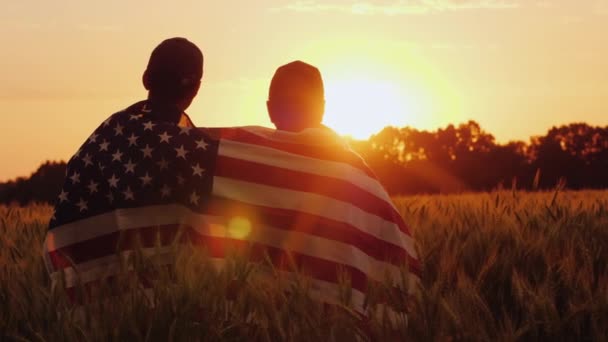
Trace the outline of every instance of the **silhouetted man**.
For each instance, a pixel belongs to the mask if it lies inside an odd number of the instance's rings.
[[[275,125],[277,129],[293,132],[299,132],[308,128],[318,128],[323,127],[321,123],[323,118],[325,106],[324,89],[322,78],[320,72],[316,67],[300,61],[295,61],[278,68],[271,82],[267,104],[268,112],[271,120]]]
[[[100,278],[114,275],[121,270],[119,252],[129,252],[139,247],[148,248],[157,246],[157,230],[162,227],[161,247],[171,243],[185,222],[197,224],[195,210],[199,210],[211,191],[211,176],[204,171],[215,159],[217,144],[195,128],[185,112],[198,92],[203,74],[203,55],[198,47],[185,38],[172,38],[164,41],[153,50],[143,77],[143,85],[148,91],[148,98],[110,116],[94,131],[68,163],[65,181],[58,197],[45,244],[45,261],[53,279],[62,278],[68,292],[73,294],[78,285],[94,284]]]
[[[296,257],[298,263],[314,280],[313,291],[323,302],[335,302],[337,288],[333,285],[340,282],[341,274],[346,274],[352,288],[351,302],[357,311],[365,313],[364,294],[372,282],[385,282],[385,276],[390,275],[395,282],[400,282],[400,267],[406,267],[411,273],[403,285],[410,294],[415,293],[420,268],[410,230],[391,202],[390,197],[361,157],[337,134],[322,124],[325,104],[323,80],[318,68],[300,61],[295,61],[278,68],[271,81],[267,106],[270,118],[276,127],[276,131],[260,128],[249,128],[247,133],[253,133],[254,139],[243,133],[240,143],[256,143],[264,146],[258,149],[248,147],[246,159],[271,166],[261,175],[255,175],[248,178],[277,187],[281,186],[290,190],[265,201],[266,205],[290,210],[279,221],[288,223],[281,227],[289,231],[280,242],[282,248],[304,256]],[[220,183],[213,191],[230,194]],[[270,187],[265,190],[270,194],[277,189]],[[225,149],[235,154],[236,147]],[[239,139],[239,135],[233,133],[231,139]],[[278,224],[269,220],[268,225]],[[239,189],[229,189],[234,193]]]
[[[141,110],[148,117],[190,127],[194,126],[189,118],[184,112],[190,105],[199,90],[203,73],[203,54],[197,46],[184,38],[172,38],[164,41],[154,49],[150,57],[148,65],[142,77],[143,84],[148,93],[148,99],[135,105],[135,107],[141,106]]]

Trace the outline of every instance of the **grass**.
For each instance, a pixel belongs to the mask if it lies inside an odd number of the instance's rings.
[[[268,270],[234,257],[223,271],[217,272],[200,251],[179,254],[173,276],[177,281],[169,281],[169,274],[152,259],[133,258],[138,270],[156,269],[161,276],[154,286],[154,305],[150,306],[145,293],[134,290],[119,301],[110,301],[89,307],[84,316],[68,304],[59,289],[52,289],[41,259],[41,248],[48,218],[51,214],[50,207],[34,205],[24,208],[0,207],[0,333],[13,340],[91,340],[176,340],[237,341],[241,340],[342,341],[359,339],[431,341],[544,340],[608,341],[608,192],[594,191],[542,193],[504,192],[476,194],[424,196],[394,198],[395,204],[413,229],[424,268],[421,296],[413,302],[407,320],[395,327],[378,316],[372,316],[368,327],[362,327],[350,313],[346,300],[344,307],[325,309],[309,298],[305,276],[293,283],[284,282],[277,274],[277,280],[269,283],[255,276]],[[343,297],[348,298],[348,289],[345,285]]]

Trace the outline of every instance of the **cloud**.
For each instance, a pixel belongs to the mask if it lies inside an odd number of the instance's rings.
[[[313,0],[296,1],[296,2],[280,7],[270,9],[276,11],[315,12],[338,12],[365,15],[402,15],[423,14],[436,12],[460,11],[465,10],[490,10],[511,9],[520,8],[520,3],[516,0],[404,0],[379,3],[374,3],[367,1],[346,1],[330,3],[323,3]]]

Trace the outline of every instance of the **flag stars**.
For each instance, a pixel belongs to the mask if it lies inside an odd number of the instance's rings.
[[[169,143],[169,141],[172,136],[170,135],[165,131],[164,133],[159,135],[161,144],[163,142]]]
[[[177,177],[176,175],[178,185],[183,185],[185,182],[185,178],[178,174]]]
[[[189,131],[190,132],[192,128],[190,127],[180,127],[180,135],[182,134],[189,135]]]
[[[116,127],[114,128],[115,134],[115,136],[123,135],[123,131],[124,127],[119,124],[121,123],[117,123]]]
[[[137,139],[140,137],[137,137],[133,132],[130,137],[126,139],[129,141],[129,147],[133,146],[137,146]]]
[[[105,127],[109,126],[112,120],[112,117],[107,118],[103,123],[104,128]]]
[[[112,161],[116,161],[121,162],[121,161],[123,154],[118,148],[117,151],[113,154],[112,155]]]
[[[198,163],[194,166],[192,166],[193,174],[193,176],[198,176],[203,177],[203,173],[206,171],[203,167],[202,169]]]
[[[198,205],[199,204],[200,196],[195,192],[193,192],[190,196],[190,203],[194,205]]]
[[[154,126],[157,125],[152,122],[153,121],[149,121],[145,123],[143,123],[144,129],[144,131],[148,130],[152,131]]]
[[[207,150],[208,144],[204,139],[202,139],[196,142],[197,146],[196,149],[200,148],[204,150]]]
[[[96,143],[96,141],[99,135],[94,133],[89,137],[88,141],[91,143]]]
[[[92,158],[88,153],[82,158],[82,159],[85,164],[85,167],[91,166],[93,165]]]
[[[141,149],[141,150],[143,153],[144,158],[148,158],[152,159],[152,153],[154,150],[152,147],[151,149],[147,143],[145,147],[146,148]]]
[[[161,196],[162,198],[167,197],[169,197],[171,194],[172,189],[166,184],[161,188]]]
[[[175,149],[175,150],[177,153],[177,157],[180,158],[186,159],[187,152],[188,153],[189,153],[184,147],[182,144],[180,147]]]
[[[169,163],[163,157],[157,164],[159,167],[161,171],[167,169],[168,169]]]
[[[141,115],[136,115],[132,114],[131,116],[130,114],[130,119],[129,119],[130,121],[135,120],[137,120],[141,118]]]
[[[72,176],[69,177],[72,182],[72,184],[76,184],[80,182],[80,174],[78,172],[74,172],[72,175]]]
[[[138,177],[141,179],[142,183],[143,186],[150,185],[153,179],[154,178],[150,177],[148,172],[146,172],[146,174],[142,177]]]
[[[88,210],[88,202],[81,198],[79,202],[76,204],[79,208],[80,212],[82,212]]]
[[[99,149],[100,153],[102,151],[106,151],[107,153],[110,143],[108,142],[104,139],[104,141],[103,142],[99,144]]]
[[[91,180],[88,186],[89,192],[92,194],[98,192],[98,186],[100,185],[92,180]]]
[[[106,197],[108,199],[109,203],[113,203],[114,199],[114,197],[112,193],[111,192],[107,194]]]
[[[62,203],[68,201],[68,197],[69,193],[62,189],[60,194],[59,194],[58,198],[61,204]]]
[[[111,178],[109,179],[108,180],[109,186],[113,188],[117,188],[119,183],[120,179],[113,174]]]
[[[130,188],[131,187],[127,187],[127,188],[123,193],[125,200],[135,200],[134,195],[134,194]]]
[[[126,170],[125,172],[128,173],[134,173],[135,171],[136,164],[129,160],[124,166]]]

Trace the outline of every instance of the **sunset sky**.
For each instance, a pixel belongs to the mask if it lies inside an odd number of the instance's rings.
[[[199,126],[270,125],[265,108],[267,88],[276,67],[297,59],[319,66],[326,84],[326,123],[341,133],[363,138],[387,125],[409,125],[425,130],[474,119],[501,142],[542,134],[553,125],[582,121],[597,125],[608,125],[608,0],[523,0],[281,1],[275,0],[227,1],[24,1],[4,1],[0,8],[0,181],[31,173],[45,159],[68,159],[89,134],[109,115],[145,97],[140,78],[152,49],[165,38],[183,35],[199,45],[206,57],[202,90],[188,112]]]

